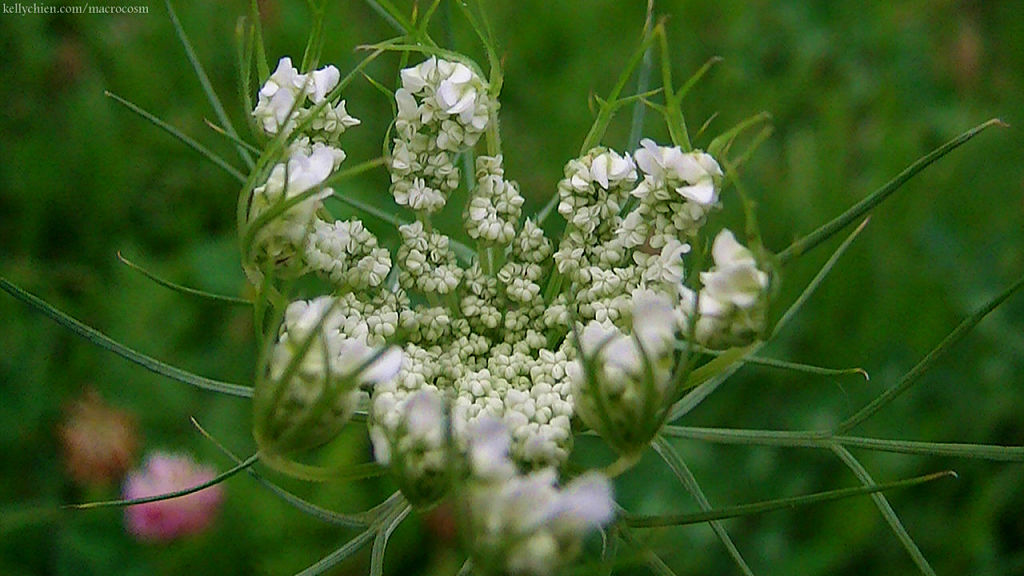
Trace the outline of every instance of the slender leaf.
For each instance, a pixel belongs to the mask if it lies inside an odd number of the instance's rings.
[[[799,239],[777,255],[782,265],[809,251],[870,211],[889,197],[918,173],[936,161],[992,126],[1007,126],[999,119],[992,119],[965,132],[917,160],[894,178],[832,220],[811,233]]]
[[[220,483],[254,464],[260,457],[259,453],[255,453],[244,461],[227,471],[220,474],[208,481],[189,488],[168,493],[135,499],[106,501],[64,505],[63,508],[70,509],[87,509],[117,507],[124,507],[171,499],[195,493]]]
[[[935,572],[907,531],[884,495],[880,493],[874,493],[871,497],[894,533],[923,574],[927,576],[936,576]],[[834,446],[833,451],[853,472],[863,484],[865,488],[873,488],[878,487],[865,468],[844,447]]]
[[[388,540],[393,532],[409,513],[413,508],[407,503],[402,506],[389,518],[384,521],[374,540],[371,553],[370,572],[370,576],[382,576],[384,567],[384,556]]]
[[[702,511],[709,512],[713,509],[692,472],[672,445],[663,437],[658,435],[651,446],[658,453],[698,504]],[[721,521],[713,520],[708,523],[744,575],[753,576],[753,572],[742,556],[730,537]]]
[[[0,277],[0,288],[49,318],[58,324],[99,347],[112,352],[153,372],[202,389],[239,397],[248,398],[253,395],[253,390],[249,387],[210,379],[196,375],[165,363],[131,349],[91,327],[86,325],[52,306],[43,300]]]
[[[105,91],[104,94],[143,118],[171,135],[201,155],[226,172],[241,183],[246,183],[246,177],[240,172],[215,153],[206,148],[187,135],[131,102],[109,91]]]
[[[204,123],[219,135],[227,139],[237,145],[242,146],[254,154],[262,153],[260,149],[236,136],[229,134],[220,126],[208,119],[204,118]]]
[[[306,569],[296,574],[296,576],[317,576],[326,572],[351,556],[374,538],[377,531],[376,527],[371,526],[354,537],[342,546]]]
[[[307,501],[272,482],[256,471],[252,466],[245,471],[265,488],[291,506],[308,515],[331,524],[355,528],[363,528],[372,523],[377,517],[377,508],[354,514],[341,513],[326,509]],[[200,433],[237,464],[243,463],[240,458],[203,428],[195,418],[191,418],[192,423]],[[398,496],[397,491],[392,497]],[[382,505],[387,503],[390,499],[385,501]]]
[[[270,75],[265,46],[263,39],[261,15],[259,9],[259,5],[258,0],[251,0],[249,13],[252,23],[254,38],[257,71],[259,83],[262,84]]]
[[[844,499],[862,495],[872,494],[887,490],[918,485],[942,478],[957,476],[951,470],[931,474],[893,482],[833,490],[801,496],[783,498],[767,501],[721,508],[708,512],[646,516],[630,516],[625,518],[625,523],[630,527],[645,528],[667,526],[677,526],[702,523],[710,521],[764,513],[788,508]]]
[[[229,134],[237,138],[237,134],[230,121],[213,87],[186,34],[170,1],[165,0],[165,4],[174,28],[207,98],[221,124]],[[247,167],[251,169],[255,165],[251,156],[243,147],[235,146]]]
[[[638,549],[643,556],[649,569],[659,576],[676,576],[675,572],[652,550],[639,541],[629,528],[629,527],[620,523],[618,532],[625,543],[629,546]]]
[[[828,431],[788,431],[689,427],[669,425],[661,430],[664,436],[697,440],[714,443],[760,446],[830,449],[835,445],[876,451],[917,455],[965,458],[1004,462],[1024,462],[1024,447],[963,443],[951,443],[882,439],[851,436],[832,436]]]
[[[1024,286],[1024,276],[959,324],[940,344],[927,355],[898,382],[877,397],[873,401],[837,426],[835,433],[840,434],[847,432],[869,418],[916,383],[921,376],[925,373],[954,346],[961,340],[986,316],[993,311],[1017,291]]]
[[[742,361],[737,360],[720,372],[691,390],[673,406],[666,421],[673,422],[685,415],[697,406],[737,371],[743,366]],[[752,356],[760,348],[762,344],[757,344],[747,350]]]
[[[814,293],[855,240],[867,225],[870,219],[868,218],[863,221],[839,246],[801,293],[797,300],[793,302],[773,328],[772,339],[776,336],[783,327],[795,316]]]
[[[415,31],[415,27],[405,16],[403,12],[397,9],[393,3],[388,0],[366,0],[368,5],[399,32],[405,34],[410,34]]]
[[[243,305],[252,306],[251,300],[212,293],[180,285],[164,279],[145,269],[124,257],[122,253],[118,251],[117,256],[120,261],[130,268],[142,274],[154,282],[177,292],[192,296],[213,300],[218,302],[236,305]]]

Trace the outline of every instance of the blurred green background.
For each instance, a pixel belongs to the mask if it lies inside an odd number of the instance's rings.
[[[836,423],[894,382],[968,313],[1024,272],[1024,98],[1024,23],[1018,2],[922,1],[859,3],[656,1],[656,12],[667,15],[675,76],[682,80],[713,55],[725,58],[684,104],[691,128],[718,112],[710,136],[761,110],[772,113],[775,132],[744,169],[744,185],[757,201],[765,243],[777,251],[880,185],[919,156],[973,125],[998,115],[1015,127],[988,131],[914,180],[879,211],[830,279],[769,352],[776,357],[834,366],[862,366],[873,378],[825,378],[747,367],[684,421],[696,425],[782,429],[822,428]],[[255,349],[249,310],[189,299],[153,284],[116,261],[117,250],[174,281],[225,294],[245,293],[233,230],[238,187],[216,167],[104,96],[104,89],[128,98],[239,164],[231,146],[203,123],[213,118],[161,2],[144,15],[0,15],[0,274],[134,348],[211,378],[250,382]],[[114,497],[118,487],[82,488],[64,473],[56,431],[69,401],[94,387],[112,406],[135,413],[144,448],[185,449],[223,469],[230,463],[192,428],[190,415],[239,453],[252,450],[247,404],[165,380],[93,347],[2,294],[0,321],[0,574],[291,574],[309,565],[353,535],[290,510],[246,476],[230,480],[223,516],[207,534],[167,545],[140,544],[124,533],[117,510],[82,512],[45,520],[32,512],[60,503]],[[587,98],[607,93],[639,39],[644,1],[487,2],[507,68],[501,115],[507,171],[522,184],[528,210],[542,206],[594,119]],[[953,467],[961,477],[890,494],[891,502],[939,574],[1024,574],[1024,468],[1017,465],[856,452],[879,482]],[[1024,445],[1024,299],[1017,297],[995,313],[915,388],[856,432],[876,437]],[[912,574],[914,566],[868,498],[726,522],[739,547],[757,574]],[[856,481],[835,457],[823,452],[680,443],[679,447],[714,504],[724,505],[853,485]],[[244,127],[232,37],[245,0],[179,3],[180,18],[236,125]],[[455,574],[460,561],[443,514],[406,521],[388,550],[387,573]],[[643,538],[680,574],[735,574],[739,571],[706,526],[648,532]],[[352,0],[329,7],[324,61],[348,70],[360,57],[353,48],[395,35],[364,3]],[[689,497],[651,455],[619,483],[621,499],[643,512],[693,510]],[[390,104],[364,81],[347,92],[348,109],[364,123],[344,136],[350,164],[379,154]],[[301,55],[310,19],[304,1],[261,1],[269,59]],[[284,481],[294,491],[336,510],[358,511],[384,498],[390,487],[372,483],[310,485]],[[790,302],[828,256],[826,245],[785,269],[781,301]],[[370,457],[364,433],[355,430],[327,450],[326,459],[364,461]],[[440,18],[436,36],[478,56],[482,53],[456,10],[447,36]],[[387,206],[387,175],[379,170],[345,191]],[[368,69],[379,80],[393,86],[398,57],[389,57]],[[731,189],[715,225],[742,223]],[[605,143],[621,149],[629,126],[627,116],[614,125]],[[335,574],[366,573],[366,553],[336,568]]]

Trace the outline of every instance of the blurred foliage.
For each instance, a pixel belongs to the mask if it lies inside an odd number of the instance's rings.
[[[214,166],[104,96],[104,89],[127,97],[238,164],[233,148],[203,123],[213,117],[160,2],[149,0],[149,15],[0,15],[0,102],[0,273],[134,348],[204,375],[243,383],[251,381],[255,347],[249,310],[190,300],[153,284],[116,261],[117,250],[176,282],[227,294],[245,293],[233,231],[237,185]],[[1015,2],[920,0],[869,4],[661,0],[655,11],[667,15],[676,78],[685,78],[713,55],[725,57],[685,104],[692,131],[718,113],[698,147],[733,123],[762,110],[772,113],[775,132],[742,172],[742,182],[757,201],[765,244],[778,251],[890,178],[914,159],[963,130],[993,116],[1024,126],[1024,21]],[[770,350],[775,357],[838,366],[863,366],[873,378],[818,378],[763,369],[745,369],[685,420],[696,425],[784,429],[822,428],[838,422],[898,378],[974,308],[1024,271],[1024,132],[1014,128],[988,132],[917,178],[881,209],[822,289]],[[226,469],[230,463],[190,426],[190,415],[239,453],[252,449],[247,403],[185,388],[99,351],[5,296],[0,298],[0,382],[0,516],[0,574],[290,574],[339,546],[351,533],[304,517],[243,476],[229,482],[226,510],[215,530],[198,538],[164,546],[139,545],[123,532],[118,511],[91,511],[33,520],[31,509],[115,495],[116,487],[87,491],[73,485],[61,468],[55,431],[65,404],[93,386],[113,405],[137,413],[146,446],[187,449]],[[593,117],[588,98],[607,92],[639,38],[645,3],[599,0],[585,2],[486,2],[502,46],[506,73],[501,115],[507,168],[536,210],[553,192],[565,160],[575,156]],[[1011,465],[865,453],[862,460],[879,481],[954,467],[961,478],[894,493],[890,500],[940,575],[1024,573],[1024,467]],[[1017,298],[998,311],[915,389],[857,430],[867,436],[1024,445],[1024,302]],[[907,574],[915,569],[869,500],[861,499],[726,523],[757,574]],[[679,448],[716,505],[854,485],[854,477],[828,453],[679,443]],[[246,123],[237,95],[233,33],[248,1],[180,2],[181,20],[237,127]],[[444,510],[400,527],[388,553],[387,572],[454,574],[459,563]],[[737,570],[707,527],[649,531],[644,539],[680,574],[732,574]],[[360,59],[354,48],[395,34],[365,3],[352,0],[329,7],[324,58],[344,70]],[[643,512],[695,508],[666,469],[650,456],[623,481],[622,499]],[[352,163],[378,155],[391,104],[364,81],[348,91],[349,110],[364,121],[343,140]],[[302,1],[262,0],[269,59],[301,54],[310,18]],[[349,511],[366,508],[389,493],[379,484],[313,485],[285,481],[285,485],[323,505]],[[781,302],[791,301],[828,255],[827,245],[786,268]],[[479,56],[481,51],[457,10],[438,19],[437,37]],[[364,461],[370,457],[364,432],[354,430],[325,453],[325,461]],[[387,177],[382,169],[344,191],[387,206]],[[370,66],[373,77],[393,87],[398,55]],[[625,114],[605,143],[622,149],[629,124]],[[743,220],[727,190],[729,209],[713,223],[737,226]],[[337,568],[336,574],[365,573],[366,554]]]

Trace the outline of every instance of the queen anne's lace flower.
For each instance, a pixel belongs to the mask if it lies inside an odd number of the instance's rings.
[[[246,209],[250,224],[285,202],[293,202],[256,232],[256,265],[273,265],[277,274],[317,272],[331,284],[332,295],[290,305],[271,353],[267,378],[256,391],[257,438],[263,451],[285,453],[329,440],[352,413],[363,389],[371,394],[368,424],[376,460],[387,468],[409,501],[424,508],[443,498],[453,479],[468,471],[467,516],[477,537],[473,552],[484,571],[549,574],[577,553],[584,531],[605,524],[612,516],[610,483],[602,476],[587,473],[559,489],[556,473],[572,451],[574,420],[595,429],[622,454],[634,455],[651,441],[674,398],[675,340],[693,326],[701,343],[732,343],[762,319],[767,277],[731,235],[718,237],[713,248],[714,267],[702,273],[699,311],[692,308],[699,296],[685,288],[690,241],[716,206],[723,173],[712,156],[644,140],[633,154],[597,147],[566,164],[555,207],[567,224],[556,247],[535,220],[521,221],[524,200],[516,183],[505,178],[502,155],[477,155],[462,214],[464,229],[478,250],[468,265],[456,258],[454,239],[441,232],[434,217],[463,182],[458,155],[478,144],[498,108],[485,81],[469,64],[433,57],[401,71],[391,149],[386,157],[394,202],[415,212],[415,221],[398,227],[400,242],[393,255],[356,219],[333,221],[322,208],[329,189],[319,190],[345,156],[334,144],[343,129],[357,124],[336,94],[339,74],[332,66],[301,75],[285,58],[263,88],[254,115],[268,134],[289,133],[288,160],[274,166]],[[400,337],[402,349],[383,347]]]

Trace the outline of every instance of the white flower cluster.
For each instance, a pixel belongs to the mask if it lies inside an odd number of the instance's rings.
[[[338,138],[347,128],[360,124],[358,120],[347,114],[344,99],[332,106],[328,96],[339,85],[339,71],[333,65],[301,75],[286,56],[260,90],[258,104],[253,113],[267,135],[274,136],[283,131],[290,141],[287,160],[274,164],[265,183],[254,188],[247,209],[246,225],[257,228],[252,241],[255,250],[246,266],[246,273],[255,281],[262,277],[261,269],[269,263],[279,274],[297,276],[309,271],[315,271],[327,277],[340,290],[365,290],[380,286],[391,270],[391,255],[363,225],[359,220],[325,221],[319,215],[325,198],[333,194],[333,189],[321,187],[346,158],[345,152],[336,146]]]
[[[396,380],[391,380],[381,385],[371,413],[370,434],[376,459],[380,464],[392,467],[393,476],[400,482],[402,491],[412,503],[430,505],[445,493],[450,463],[445,421],[445,414],[442,394],[435,388],[422,388],[413,393],[404,388],[400,394],[395,383],[402,380],[401,376]]]
[[[345,315],[337,300],[328,295],[313,300],[292,302],[287,308],[279,336],[270,356],[268,380],[271,385],[258,388],[256,402],[265,408],[257,438],[262,448],[272,452],[286,452],[318,445],[333,438],[351,416],[357,404],[360,388],[391,380],[399,370],[401,355],[397,348],[375,350],[368,345],[368,326]]]
[[[517,225],[521,215],[521,208],[524,202],[516,183],[505,180],[501,156],[494,157],[480,156],[476,158],[476,184],[472,196],[467,204],[464,220],[468,234],[471,238],[490,244],[506,245],[514,239]]]
[[[695,339],[702,345],[713,348],[721,348],[746,344],[763,330],[767,305],[767,294],[770,279],[768,274],[759,268],[755,258],[751,251],[738,243],[730,230],[722,230],[715,239],[712,246],[713,268],[699,275],[703,286],[698,295],[688,288],[683,288],[681,308],[688,326],[696,311]]]
[[[643,174],[643,180],[630,194],[640,200],[640,204],[629,227],[633,234],[647,232],[650,246],[660,248],[665,244],[680,237],[694,236],[699,232],[707,214],[718,205],[718,181],[724,175],[717,162],[708,154],[701,152],[684,153],[677,147],[658,146],[651,139],[644,139],[635,155],[636,161]]]
[[[301,125],[305,125],[305,131],[313,140],[327,143],[336,142],[339,136],[348,128],[360,124],[359,120],[348,114],[345,101],[341,100],[332,105],[328,97],[339,84],[340,74],[336,67],[330,66],[303,75],[293,66],[290,58],[284,56],[259,92],[257,105],[252,114],[267,135],[273,136],[283,132],[287,135]]]
[[[528,574],[540,576],[554,573],[577,556],[586,532],[606,525],[614,516],[611,484],[607,478],[597,472],[589,472],[574,479],[562,488],[558,488],[556,471],[548,468],[521,475],[509,456],[509,439],[503,425],[496,420],[486,419],[475,424],[469,452],[471,478],[467,494],[468,518],[474,539],[474,561],[488,573]]]
[[[582,358],[576,358],[570,367],[575,414],[625,454],[640,450],[649,442],[676,392],[670,371],[676,358],[673,341],[691,334],[687,329],[696,320],[697,341],[706,346],[733,346],[749,343],[763,327],[769,278],[747,249],[740,247],[728,230],[720,235],[713,250],[716,267],[700,276],[705,286],[699,297],[684,285],[686,256],[692,250],[687,240],[699,234],[708,214],[717,207],[722,170],[711,156],[700,151],[684,152],[678,147],[659,146],[647,138],[632,157],[599,147],[565,165],[565,177],[559,184],[559,211],[568,223],[554,260],[555,270],[569,282],[570,297],[555,298],[544,314],[547,329],[568,328],[568,319],[575,318],[583,327],[581,334]],[[694,301],[707,297],[707,301],[694,310]]]
[[[427,231],[420,221],[399,227],[402,243],[397,254],[397,260],[401,264],[403,273],[400,277],[400,285],[407,290],[415,290],[425,294],[435,294],[442,295],[452,293],[460,283],[463,275],[463,269],[459,267],[448,237],[436,231]]]
[[[259,268],[266,262],[272,264],[280,271],[300,272],[304,270],[302,258],[307,236],[316,219],[316,213],[322,205],[322,200],[334,193],[329,187],[317,190],[346,157],[342,150],[318,143],[311,146],[307,140],[299,140],[291,148],[288,160],[273,166],[265,183],[253,190],[247,213],[247,225],[258,227],[252,242],[257,251],[255,270],[246,268],[251,277],[259,277]]]
[[[420,212],[431,213],[439,211],[445,204],[448,196],[459,184],[461,174],[455,163],[455,154],[474,145],[487,127],[491,114],[498,104],[489,97],[485,83],[476,73],[464,64],[432,57],[419,65],[401,71],[402,87],[396,91],[397,115],[394,126],[397,136],[394,140],[389,164],[392,182],[391,191],[397,203]]]
[[[567,219],[567,226],[554,260],[557,271],[571,281],[576,317],[581,321],[620,322],[626,319],[630,306],[630,294],[641,289],[650,289],[675,295],[684,276],[683,255],[689,252],[690,246],[674,237],[665,240],[667,234],[654,223],[642,221],[643,203],[626,213],[631,197],[645,186],[646,179],[637,184],[637,170],[633,158],[602,148],[595,148],[583,157],[572,160],[565,166],[565,177],[559,184],[559,212]],[[636,153],[646,160],[647,156],[642,149]]]
[[[306,239],[305,260],[311,270],[325,274],[340,291],[352,290],[359,291],[380,286],[386,278],[392,267],[390,252],[386,249],[379,247],[376,237],[365,229],[361,221],[354,219],[329,223],[319,219],[314,221],[312,228]]]

